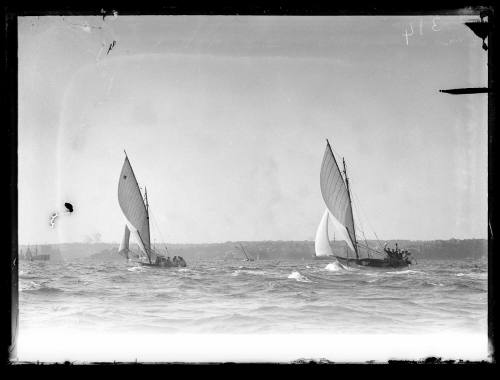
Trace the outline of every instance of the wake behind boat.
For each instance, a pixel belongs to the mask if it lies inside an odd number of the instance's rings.
[[[383,253],[366,245],[362,245],[357,241],[356,230],[354,224],[351,195],[345,162],[343,158],[343,172],[341,172],[328,140],[322,163],[320,174],[320,184],[322,196],[327,207],[322,218],[317,230],[315,242],[315,258],[334,258],[343,264],[353,264],[372,267],[408,267],[412,262],[409,251],[398,249],[390,249],[385,246]],[[328,233],[328,223],[330,219],[344,239],[347,245],[346,256],[334,255],[331,248]],[[364,248],[365,253],[367,257],[361,257],[360,247]],[[354,257],[349,257],[349,251],[354,253]],[[372,253],[381,257],[371,257]]]
[[[125,257],[127,260],[134,261],[144,266],[168,268],[175,267],[184,267],[187,265],[184,259],[181,257],[174,256],[173,260],[151,247],[150,236],[149,207],[146,187],[144,197],[143,197],[134,173],[125,151],[125,159],[120,176],[118,188],[118,199],[120,207],[126,219],[124,234],[118,253]],[[130,251],[129,244],[130,234],[132,234],[139,247],[139,252]]]

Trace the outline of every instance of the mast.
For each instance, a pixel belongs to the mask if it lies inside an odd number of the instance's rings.
[[[342,158],[343,162],[343,166],[344,170],[343,171],[345,178],[347,192],[350,204],[352,210],[352,201],[350,193],[349,182],[349,180],[347,174],[345,160],[346,159]],[[354,218],[352,218],[353,225],[354,245],[357,260],[359,258],[356,235],[354,223]]]
[[[149,217],[149,206],[147,196],[147,189],[145,185],[145,199],[146,215],[148,226],[148,230],[150,230]],[[151,264],[151,257],[149,252],[147,252],[148,256],[148,259]]]
[[[241,243],[239,243],[239,244],[242,249],[243,253],[244,253],[247,260],[249,260],[249,258],[244,249]]]

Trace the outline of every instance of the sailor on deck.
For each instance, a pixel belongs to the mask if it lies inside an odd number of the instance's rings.
[[[178,262],[181,267],[186,267],[186,263],[184,259],[180,256],[178,258]]]

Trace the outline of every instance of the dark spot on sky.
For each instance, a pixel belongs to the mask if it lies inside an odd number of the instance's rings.
[[[66,203],[64,204],[66,208],[70,213],[73,212],[73,207],[71,203]]]
[[[116,42],[114,39],[113,41],[109,46],[108,50],[106,54],[108,55],[109,53],[114,47],[116,43]]]

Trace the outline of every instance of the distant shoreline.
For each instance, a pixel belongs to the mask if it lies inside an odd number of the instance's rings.
[[[314,244],[314,240],[233,240],[235,241],[213,242],[189,243],[178,243],[166,242],[169,245],[185,246],[204,245],[213,245],[236,244],[241,243],[245,244],[266,243],[302,243],[306,242]],[[443,242],[477,241],[487,241],[487,238],[467,238],[461,239],[451,238],[449,239],[440,239],[424,240],[420,239],[416,240],[408,239],[389,239],[385,240],[383,239],[379,240],[382,244],[388,241],[388,244],[395,243],[420,243]],[[101,244],[110,245],[119,245],[119,242],[99,241],[94,241],[88,242],[81,241],[77,242],[40,243],[34,242],[19,244],[19,247],[38,246],[74,245],[80,245],[84,244],[89,245]],[[376,243],[378,240],[368,239],[368,243]],[[164,245],[165,242],[156,242],[157,245]],[[332,243],[339,243],[344,241],[337,241],[331,240]],[[366,240],[359,239],[360,243]]]
[[[171,256],[178,255],[182,256],[186,259],[199,259],[203,258],[224,259],[243,258],[243,254],[238,244],[242,244],[249,255],[256,259],[308,259],[314,256],[314,241],[230,241],[222,243],[198,243],[184,244],[166,243],[166,254]],[[386,242],[393,248],[397,241],[399,247],[407,249],[417,258],[444,259],[486,258],[488,243],[487,239],[450,239],[446,240],[415,241],[409,240],[390,240],[378,242],[374,240],[362,241],[363,245],[367,243],[371,247],[381,250],[381,246]],[[117,253],[119,244],[99,242],[89,243],[80,242],[76,243],[40,244],[29,244],[30,247],[36,246],[48,253],[52,252],[64,259],[70,259],[90,257],[99,258],[121,258]],[[330,241],[333,253],[343,255],[347,248],[345,241]],[[159,251],[165,250],[165,243],[156,243],[152,245]],[[20,245],[19,249],[24,251],[29,245]],[[135,244],[131,244],[132,249],[138,249]]]

